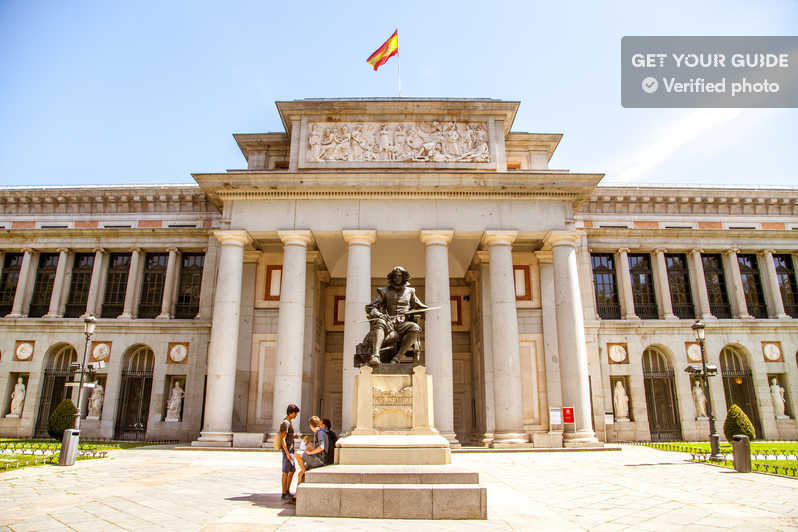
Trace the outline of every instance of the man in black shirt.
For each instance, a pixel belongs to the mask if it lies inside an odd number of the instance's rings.
[[[294,431],[291,421],[296,417],[299,412],[299,408],[294,404],[289,404],[287,408],[287,414],[280,426],[279,433],[275,436],[281,439],[282,459],[282,494],[281,498],[282,502],[290,504],[295,504],[295,499],[290,492],[290,487],[295,469],[295,465],[293,457],[294,449]]]

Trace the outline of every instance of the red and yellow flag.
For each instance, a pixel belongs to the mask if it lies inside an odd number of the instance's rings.
[[[381,66],[387,62],[390,58],[398,53],[398,30],[395,30],[385,43],[380,46],[377,50],[368,57],[367,62],[372,66],[375,71]]]

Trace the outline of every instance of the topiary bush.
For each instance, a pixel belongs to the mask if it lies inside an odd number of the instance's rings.
[[[74,427],[75,417],[77,410],[73,402],[68,398],[59,403],[48,419],[48,434],[53,438],[59,441],[62,440],[64,430]]]
[[[726,439],[731,443],[734,435],[746,435],[752,442],[756,437],[755,428],[746,414],[738,405],[732,404],[728,412],[723,428]]]

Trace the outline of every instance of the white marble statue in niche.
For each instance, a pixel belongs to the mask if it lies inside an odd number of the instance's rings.
[[[99,419],[102,411],[102,407],[104,399],[104,387],[98,382],[97,382],[89,399],[87,419]]]
[[[770,391],[771,399],[776,417],[779,418],[786,418],[785,411],[785,393],[784,388],[779,385],[776,377],[771,379]]]
[[[613,397],[616,419],[620,421],[629,421],[629,406],[628,408],[629,399],[622,381],[616,381]]]
[[[697,418],[707,418],[707,402],[706,397],[704,393],[703,388],[699,380],[695,380],[692,390],[692,394],[696,411]]]
[[[180,422],[180,416],[183,399],[185,393],[179,380],[175,380],[173,387],[171,390],[169,398],[167,402],[167,412],[165,422]]]
[[[10,413],[5,417],[16,418],[21,416],[24,406],[26,392],[26,388],[23,382],[23,378],[19,376],[13,391],[11,399]]]
[[[485,163],[490,161],[487,126],[483,123],[443,122],[441,121],[392,123],[360,122],[313,123],[308,134],[307,158],[311,162],[337,161],[342,162],[480,162]]]

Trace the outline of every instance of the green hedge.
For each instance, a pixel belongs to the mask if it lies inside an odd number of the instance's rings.
[[[75,422],[75,416],[77,410],[73,402],[69,399],[64,399],[56,408],[52,413],[48,421],[48,434],[53,438],[59,441],[62,440],[64,430],[73,427]]]
[[[730,443],[733,439],[734,435],[746,435],[752,442],[756,437],[755,428],[746,414],[738,405],[732,404],[728,412],[723,428],[726,438]]]

